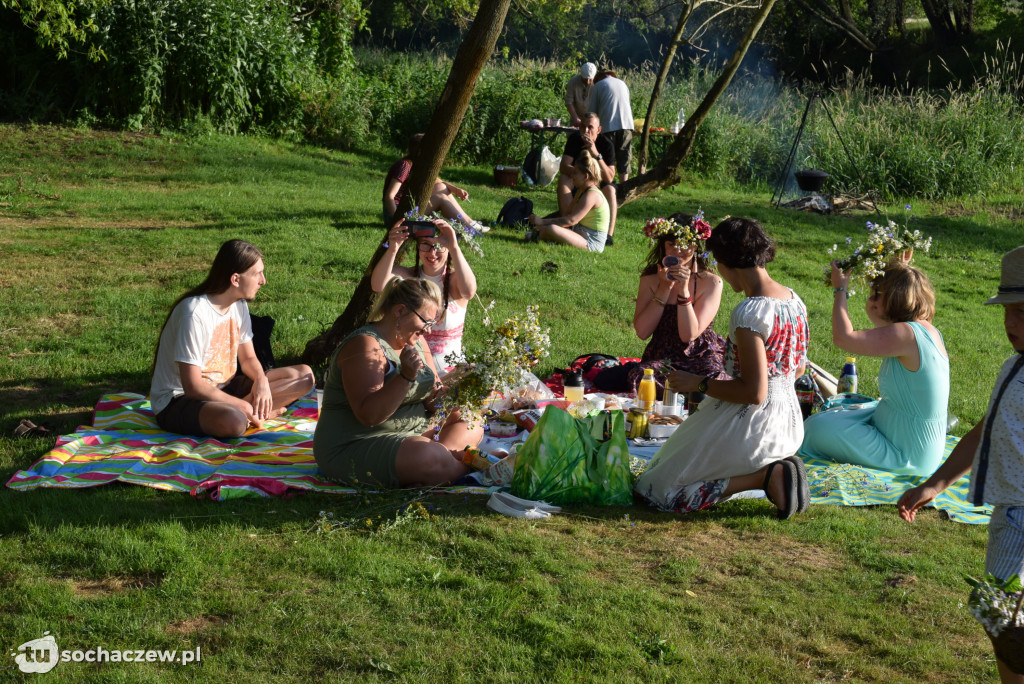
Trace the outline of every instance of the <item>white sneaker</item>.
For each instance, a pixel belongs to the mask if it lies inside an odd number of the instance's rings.
[[[480,233],[488,233],[491,229],[490,227],[483,224],[478,221],[474,221],[469,224],[473,229]]]
[[[530,519],[542,519],[550,517],[550,513],[534,506],[528,507],[523,507],[511,505],[498,497],[498,492],[490,497],[487,503],[488,508],[504,515],[512,517]]]

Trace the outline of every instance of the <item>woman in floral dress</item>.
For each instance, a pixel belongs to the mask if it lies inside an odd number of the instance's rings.
[[[792,384],[806,362],[808,335],[806,307],[794,291],[775,282],[764,268],[774,257],[774,244],[755,220],[729,217],[715,228],[706,244],[717,261],[720,275],[735,291],[747,294],[731,313],[724,368],[732,379],[719,379],[678,370],[667,375],[676,391],[700,391],[707,395],[698,412],[687,419],[652,459],[649,466],[636,482],[635,493],[663,511],[688,512],[704,509],[739,491],[764,489],[782,519],[806,509],[809,493],[802,461],[794,455],[803,438],[803,420]]]

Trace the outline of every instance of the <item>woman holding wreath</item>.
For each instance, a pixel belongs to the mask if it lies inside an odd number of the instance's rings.
[[[834,295],[832,319],[833,342],[837,347],[853,354],[884,357],[877,379],[881,400],[861,405],[857,410],[833,410],[813,415],[805,422],[805,436],[800,455],[866,466],[898,474],[927,476],[940,465],[944,454],[949,390],[949,362],[941,334],[931,322],[935,313],[935,297],[932,285],[924,273],[902,260],[893,260],[871,283],[871,293],[865,305],[866,312],[874,327],[866,330],[855,330],[849,316],[847,301],[851,271],[841,271],[834,260],[831,272]]]
[[[395,277],[384,287],[368,317],[371,322],[348,335],[330,357],[321,411],[313,439],[313,453],[320,470],[327,478],[345,483],[389,488],[436,485],[453,481],[469,472],[461,459],[464,448],[479,444],[483,435],[482,425],[470,426],[455,413],[449,415],[436,434],[430,422],[437,396],[445,390],[439,381],[433,359],[423,339],[436,322],[441,303],[441,292],[433,282]]]

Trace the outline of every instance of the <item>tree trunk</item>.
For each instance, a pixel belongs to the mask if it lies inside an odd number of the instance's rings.
[[[633,201],[659,189],[678,184],[680,177],[679,169],[692,151],[693,141],[699,127],[707,117],[715,104],[731,82],[752,42],[763,25],[776,0],[763,0],[762,5],[751,20],[746,31],[732,56],[721,74],[676,137],[663,158],[653,169],[630,179],[620,185],[617,192],[618,201],[620,205]]]
[[[641,138],[638,156],[638,173],[643,174],[646,170],[650,132],[654,119],[654,114],[659,100],[662,87],[665,81],[677,50],[682,41],[682,34],[686,24],[693,11],[695,3],[691,0],[682,7],[676,27],[652,90]]]
[[[477,14],[455,57],[448,79],[423,140],[406,185],[407,190],[398,208],[397,215],[402,215],[415,205],[422,207],[427,206],[434,182],[439,174],[447,153],[462,123],[479,75],[492,53],[512,0],[481,0]],[[370,277],[374,267],[386,251],[387,227],[380,243],[345,309],[331,327],[306,344],[302,358],[304,363],[317,364],[324,361],[346,335],[363,324],[373,299]]]

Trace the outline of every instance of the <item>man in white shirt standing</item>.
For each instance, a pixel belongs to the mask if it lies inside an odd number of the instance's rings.
[[[222,438],[240,437],[251,426],[262,427],[263,421],[282,415],[287,405],[309,392],[314,386],[313,371],[306,365],[277,368],[265,372],[254,351],[252,327],[247,304],[266,282],[262,254],[253,244],[240,240],[230,240],[222,245],[205,280],[178,299],[164,325],[159,338],[150,393],[152,409],[160,426],[170,432]]]
[[[628,181],[632,156],[632,141],[634,122],[630,100],[630,93],[626,84],[613,71],[607,70],[597,74],[594,86],[591,92],[590,110],[598,114],[603,136],[611,141],[615,149],[615,164],[621,182]]]

